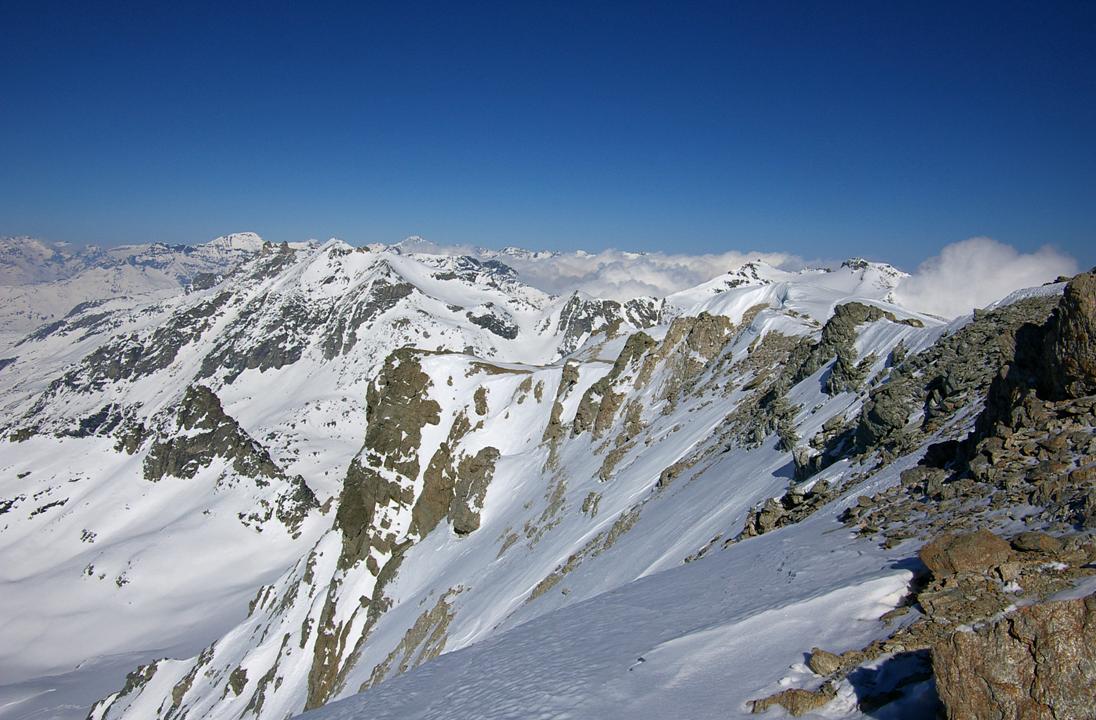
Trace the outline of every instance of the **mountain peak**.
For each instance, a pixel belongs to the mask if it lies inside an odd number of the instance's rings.
[[[264,242],[262,238],[257,233],[251,232],[239,232],[220,236],[204,244],[208,247],[229,250],[252,252],[257,252],[262,249]]]

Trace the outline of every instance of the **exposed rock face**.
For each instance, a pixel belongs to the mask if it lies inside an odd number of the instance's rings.
[[[469,311],[466,315],[469,321],[478,326],[486,329],[500,337],[511,340],[516,339],[520,330],[506,313],[492,308],[491,312],[480,315],[475,315]]]
[[[939,430],[955,407],[984,392],[986,400],[973,432],[964,439],[939,442],[929,447],[921,466],[902,472],[902,486],[875,495],[868,507],[845,516],[846,522],[855,522],[866,535],[882,531],[889,542],[951,530],[977,528],[980,520],[1009,506],[1026,504],[1039,508],[1037,513],[1023,515],[1023,522],[1034,530],[1062,522],[1056,533],[1067,527],[1096,527],[1096,489],[1092,482],[1092,457],[1096,450],[1092,429],[1096,422],[1096,396],[1052,401],[1040,396],[1046,376],[1054,373],[1043,358],[1044,334],[1056,320],[1047,321],[1050,298],[1032,298],[977,315],[972,323],[925,352],[907,359],[866,403],[855,431],[857,446],[901,449],[914,439]],[[921,426],[915,429],[896,427],[903,412],[898,412],[894,423],[876,423],[876,403],[886,392],[892,397],[884,406],[894,406],[908,396],[904,407],[916,407],[918,396],[925,391]],[[1069,310],[1058,309],[1054,318],[1068,317]]]
[[[143,463],[144,479],[155,482],[169,476],[187,479],[195,477],[200,470],[211,465],[216,457],[230,462],[232,470],[240,476],[252,478],[260,487],[274,481],[287,485],[273,509],[268,509],[292,531],[296,532],[307,513],[319,506],[315,495],[300,475],[290,477],[271,458],[268,451],[256,441],[230,416],[226,414],[217,395],[204,385],[191,385],[187,390],[172,421],[170,430],[154,441]],[[120,442],[139,442],[144,433],[142,428],[137,438],[123,438]]]
[[[211,326],[222,309],[231,299],[231,293],[223,292],[184,311],[178,312],[149,334],[134,333],[116,338],[93,351],[74,368],[50,384],[48,393],[55,394],[64,389],[86,393],[97,392],[113,381],[131,381],[151,375],[172,365],[182,348],[202,336]],[[105,313],[71,319],[67,318],[42,329],[39,335],[55,332],[74,332],[78,330],[90,330],[89,321],[106,324],[110,319]]]
[[[439,423],[440,405],[426,394],[431,379],[422,370],[414,350],[402,349],[391,354],[368,393],[368,428],[362,450],[349,466],[336,517],[336,526],[343,532],[343,548],[340,567],[348,567],[367,557],[370,545],[388,551],[395,540],[394,533],[382,538],[371,532],[378,507],[386,507],[390,502],[411,504],[415,497],[409,483],[420,474],[418,448],[421,442],[422,427]]]
[[[398,305],[403,299],[412,295],[415,287],[394,277],[380,279],[371,285],[368,293],[353,303],[336,308],[337,317],[331,324],[323,345],[324,357],[328,360],[351,351],[359,340],[358,333],[363,325],[370,322],[383,313]]]
[[[369,426],[363,448],[349,467],[335,524],[344,534],[339,566],[346,569],[364,560],[370,573],[377,578],[371,597],[362,598],[360,611],[365,614],[365,624],[359,635],[350,635],[353,619],[341,624],[336,617],[337,581],[330,586],[319,626],[308,682],[307,710],[324,704],[357,661],[360,649],[375,623],[392,602],[384,595],[385,585],[396,576],[406,551],[419,539],[432,531],[445,516],[450,519],[454,532],[463,536],[480,528],[480,513],[500,452],[489,445],[473,455],[454,456],[454,448],[471,426],[464,412],[454,420],[448,439],[440,445],[423,475],[423,487],[416,497],[413,481],[419,474],[418,452],[424,426],[440,423],[440,405],[426,394],[432,382],[422,368],[417,351],[406,348],[392,352],[368,394]],[[430,613],[425,613],[386,662],[373,669],[376,683],[383,679],[398,651],[409,653],[427,640],[415,662],[408,657],[398,665],[401,672],[441,653],[445,642],[445,629],[451,617],[447,594]],[[391,522],[391,509],[402,506],[411,508],[410,532],[398,533]],[[352,648],[352,658],[340,666],[340,661],[347,649]],[[488,410],[483,396],[483,413]]]
[[[985,404],[974,431],[964,440],[950,440],[930,446],[921,465],[901,472],[901,485],[861,499],[841,517],[848,523],[855,521],[864,535],[884,534],[887,544],[949,530],[924,546],[918,554],[932,574],[911,587],[910,600],[924,615],[883,641],[840,655],[812,648],[808,667],[831,683],[853,667],[885,653],[932,650],[937,689],[950,719],[1015,718],[1057,720],[1094,717],[1096,666],[1096,594],[1078,600],[1046,601],[1051,596],[1092,574],[1091,558],[1096,548],[1084,528],[1096,527],[1092,429],[1096,424],[1093,340],[1096,336],[1096,283],[1090,275],[1075,278],[1047,321],[1048,299],[1033,298],[975,316],[973,322],[920,355],[901,360],[887,383],[873,391],[852,431],[859,449],[902,452],[928,433],[945,427],[956,409],[985,393]],[[823,692],[791,688],[754,703],[755,713],[778,704],[795,716],[826,703]],[[772,500],[747,519],[747,530],[776,527],[789,514],[781,501]],[[1008,541],[984,528],[1001,527],[1003,509],[1026,506],[1037,511],[1011,515],[1031,528]],[[843,448],[843,437],[832,427],[822,448]],[[919,428],[909,424],[917,406],[924,407]],[[861,697],[860,711],[870,710]]]
[[[833,497],[832,489],[824,482],[814,484],[810,489],[793,488],[778,499],[770,498],[759,508],[754,509],[747,517],[744,528],[738,539],[756,536],[787,525],[796,523],[807,517],[821,507]]]
[[[1024,532],[1012,539],[1011,543],[1013,548],[1021,552],[1034,552],[1050,554],[1061,552],[1063,545],[1062,541],[1055,537],[1042,532]]]
[[[818,675],[827,676],[839,671],[842,667],[842,659],[839,655],[814,647],[811,651],[808,663],[809,668]]]
[[[611,371],[591,386],[580,401],[572,427],[572,433],[575,437],[588,430],[592,431],[594,438],[600,438],[613,422],[617,411],[620,407],[624,396],[612,390],[615,382],[631,364],[639,362],[643,355],[657,343],[650,336],[641,331],[629,336]]]
[[[1096,676],[1096,594],[1080,599],[1028,606],[973,632],[956,632],[934,649],[933,662],[938,691],[950,718],[969,720],[1022,718],[1026,720],[1079,720],[1093,717],[1094,703],[1093,681]]]
[[[790,384],[798,383],[819,369],[831,358],[837,357],[831,373],[824,380],[824,389],[830,395],[859,389],[866,376],[866,368],[860,367],[855,361],[855,343],[860,325],[883,319],[897,322],[896,316],[875,306],[857,302],[850,302],[835,306],[833,316],[824,324],[819,342],[803,350],[806,355],[792,360],[799,360]]]
[[[499,451],[493,447],[486,447],[475,455],[463,458],[458,468],[456,484],[453,489],[454,495],[449,508],[449,513],[455,533],[463,535],[475,531],[480,527],[480,510],[483,506],[488,486],[493,476],[495,465],[499,457]]]
[[[215,456],[231,460],[235,470],[241,474],[272,479],[280,476],[281,472],[264,449],[252,440],[235,421],[225,413],[218,397],[207,387],[200,385],[190,386],[178,408],[177,421],[179,429],[191,432],[167,437],[154,443],[144,463],[144,475],[146,480],[157,481],[168,475],[183,478],[193,478],[200,469],[209,465]]]
[[[1046,355],[1050,388],[1056,398],[1076,398],[1096,393],[1096,271],[1077,275],[1066,287],[1058,309],[1050,324],[1046,340]]]
[[[424,427],[441,422],[439,403],[428,395],[432,380],[422,369],[419,352],[408,347],[391,353],[367,394],[368,427],[363,447],[348,469],[334,525],[342,534],[342,548],[338,564],[343,571],[363,561],[376,580],[370,597],[364,598],[348,620],[342,621],[337,615],[338,581],[330,585],[317,630],[305,709],[315,708],[327,701],[357,661],[357,653],[375,623],[391,602],[384,594],[385,586],[396,576],[406,551],[450,512],[456,532],[471,532],[479,527],[479,513],[499,451],[489,447],[460,463],[454,471],[451,448],[469,427],[466,415],[455,421],[449,437],[431,461],[422,490],[417,497],[414,484],[420,473],[419,451]],[[411,534],[394,526],[394,517],[405,508],[411,509]],[[357,635],[350,633],[356,613],[365,614],[364,626]],[[349,650],[351,658],[340,664]]]
[[[622,303],[612,300],[594,299],[576,292],[567,301],[560,313],[556,330],[563,338],[560,348],[560,355],[564,356],[576,350],[591,334],[607,328],[618,327],[623,321],[638,329],[650,327],[657,324],[662,318],[663,301],[657,301],[652,298],[636,298]]]

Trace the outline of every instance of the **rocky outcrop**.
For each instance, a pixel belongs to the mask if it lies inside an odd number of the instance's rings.
[[[422,369],[417,351],[406,347],[390,354],[367,393],[367,430],[363,446],[348,468],[335,519],[335,528],[341,534],[341,550],[337,566],[342,572],[364,562],[369,573],[376,578],[371,596],[363,597],[348,619],[338,618],[338,582],[334,579],[328,589],[317,627],[308,678],[305,710],[324,704],[355,660],[345,660],[349,654],[352,658],[385,608],[384,586],[397,574],[404,554],[414,541],[401,535],[393,525],[393,516],[416,502],[414,483],[420,472],[419,454],[423,427],[440,423],[440,405],[427,394],[432,380]],[[356,637],[349,634],[358,613],[365,616],[365,626]]]
[[[232,324],[224,330],[218,343],[202,361],[199,376],[203,378],[222,377],[226,383],[232,383],[246,370],[257,369],[261,371],[280,368],[298,362],[311,342],[311,335],[328,321],[332,308],[309,303],[303,298],[291,295],[283,298],[274,293],[265,293],[253,299],[245,306]]]
[[[1015,718],[1090,718],[1091,714],[1077,714],[1072,708],[1091,705],[1096,653],[1091,649],[1095,622],[1096,597],[1059,603],[1048,599],[1094,573],[1087,565],[1096,554],[1096,544],[1080,533],[1061,538],[1028,531],[1008,540],[984,529],[973,532],[941,534],[923,547],[920,554],[930,573],[917,573],[902,604],[879,619],[888,622],[904,614],[908,620],[863,648],[836,653],[813,646],[806,665],[823,683],[817,690],[787,688],[753,703],[755,713],[777,704],[794,716],[818,709],[835,697],[833,690],[844,682],[854,683],[858,710],[870,715],[878,708],[903,698],[909,688],[922,687],[918,692],[930,692],[923,684],[934,677],[949,718],[968,720]],[[878,681],[857,683],[868,672],[879,672]]]
[[[956,632],[933,649],[933,664],[938,692],[946,708],[948,718],[968,720],[1080,720],[1093,717],[1096,676],[1096,593],[1085,598],[1039,604],[1022,608],[996,621],[968,632]]]
[[[1057,310],[1049,325],[1045,345],[1045,358],[1047,369],[1045,380],[1051,395],[1056,398],[1075,398],[1096,394],[1096,271],[1075,276],[1067,285]]]
[[[199,470],[210,465],[215,457],[231,461],[234,470],[242,475],[271,479],[280,477],[281,471],[262,447],[248,436],[235,420],[226,414],[217,395],[204,385],[191,385],[178,406],[172,429],[183,432],[167,432],[152,445],[143,466],[145,480],[156,482],[168,475],[181,478],[193,478]]]
[[[325,334],[323,342],[323,353],[326,361],[348,353],[355,347],[359,339],[358,334],[362,326],[372,322],[377,317],[396,306],[415,291],[414,286],[394,276],[379,279],[371,285],[368,292],[357,298],[349,305],[343,305],[335,309],[336,317],[329,324],[329,329],[325,328]]]
[[[395,540],[394,533],[379,533],[375,524],[377,510],[390,504],[409,505],[414,501],[413,483],[420,473],[419,451],[423,426],[440,423],[440,406],[425,393],[432,382],[420,365],[416,352],[410,349],[400,349],[391,354],[367,394],[367,430],[363,448],[348,469],[335,522],[344,539],[340,567],[346,568],[366,558],[372,545],[386,554]]]
[[[589,429],[595,439],[600,438],[611,425],[624,399],[624,395],[613,391],[614,384],[630,366],[638,363],[646,352],[657,344],[650,336],[642,332],[636,332],[628,338],[609,373],[592,385],[583,396],[578,406],[572,426],[572,435],[577,436]]]
[[[356,663],[374,625],[392,604],[384,589],[397,576],[406,552],[448,516],[455,534],[464,535],[479,529],[480,514],[500,451],[488,445],[471,455],[460,455],[457,444],[472,429],[466,409],[455,416],[447,439],[440,444],[423,471],[419,462],[424,427],[441,423],[441,406],[427,394],[432,382],[421,363],[421,352],[407,347],[390,354],[367,395],[367,429],[364,445],[349,467],[334,524],[343,537],[338,569],[345,572],[362,563],[375,580],[370,596],[362,596],[346,620],[339,617],[339,579],[331,583],[318,624],[305,709],[315,708],[327,701]],[[444,624],[431,614],[421,619],[421,632],[434,627],[440,636],[429,642],[425,657],[440,653],[444,643]],[[492,373],[492,366],[481,363],[475,367]],[[410,522],[405,524],[400,518],[410,510]],[[448,605],[439,604],[437,612],[448,611]],[[356,624],[355,615],[365,616],[361,625]],[[484,395],[481,408],[485,414],[488,406]],[[414,634],[416,648],[422,638]],[[415,488],[421,471],[422,485]]]
[[[804,347],[805,357],[795,358],[799,360],[790,379],[790,384],[794,385],[818,370],[831,358],[836,358],[834,366],[824,380],[824,390],[831,395],[841,392],[858,390],[866,377],[866,369],[856,362],[855,343],[860,325],[883,319],[898,322],[895,315],[878,307],[858,302],[850,302],[835,306],[833,314],[823,327],[819,341],[808,348]]]
[[[489,311],[477,316],[471,312],[466,313],[467,319],[473,324],[483,328],[504,339],[513,340],[518,337],[519,329],[507,312],[488,306]]]
[[[561,309],[555,331],[562,338],[558,353],[562,357],[576,351],[592,334],[603,331],[611,335],[625,322],[637,329],[651,327],[661,322],[664,302],[650,298],[637,298],[621,303],[617,301],[591,298],[577,292],[572,294]]]
[[[150,333],[133,333],[116,338],[94,350],[74,368],[50,383],[46,396],[54,396],[66,389],[86,393],[97,392],[111,382],[136,380],[151,375],[172,365],[183,347],[197,340],[210,328],[222,310],[231,300],[231,292],[221,292],[169,317]],[[89,316],[79,319],[58,321],[58,324],[72,330],[83,327]],[[109,319],[107,315],[96,315],[97,322]]]
[[[826,482],[819,482],[808,488],[794,487],[779,498],[770,498],[759,507],[755,508],[748,514],[743,531],[735,540],[757,536],[781,527],[799,522],[815,512],[835,496],[833,490]]]
[[[480,528],[480,512],[485,501],[487,489],[493,477],[496,463],[499,457],[499,451],[493,447],[485,447],[475,455],[463,457],[457,468],[456,482],[453,488],[453,496],[449,508],[449,515],[454,531],[459,535],[465,535]]]
[[[236,421],[225,412],[218,396],[204,385],[193,385],[188,388],[173,417],[159,432],[143,462],[144,479],[155,483],[168,476],[190,479],[219,458],[229,463],[232,471],[240,476],[253,479],[256,484],[265,486],[273,482],[285,485],[273,506],[257,508],[251,516],[240,518],[247,524],[256,521],[261,522],[274,515],[295,533],[306,515],[319,505],[313,492],[299,475],[290,477],[274,462],[265,448],[251,437]]]

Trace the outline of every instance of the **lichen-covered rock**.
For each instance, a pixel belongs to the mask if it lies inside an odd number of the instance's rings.
[[[951,720],[1086,720],[1092,718],[1096,700],[1096,599],[1096,594],[1080,599],[1045,603],[1024,607],[996,621],[969,632],[955,632],[933,648],[933,665],[938,692]]]
[[[957,534],[949,533],[939,537],[924,546],[919,553],[920,559],[936,577],[964,572],[984,573],[1008,561],[1011,555],[1011,548],[1007,542],[988,530],[978,530],[974,532]]]
[[[814,673],[825,676],[832,674],[843,668],[843,662],[841,656],[835,654],[815,647],[811,650],[808,666]]]

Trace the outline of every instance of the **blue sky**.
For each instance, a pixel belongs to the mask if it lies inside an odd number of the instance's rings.
[[[1050,243],[1088,266],[1096,263],[1096,3],[600,3],[321,3],[298,4],[0,3],[0,162],[0,234],[25,234],[76,242],[198,242],[232,230],[255,230],[273,241],[337,236],[354,243],[391,242],[415,233],[440,243],[690,252],[760,249],[822,259],[861,255],[912,267],[947,244],[984,234],[1027,251]]]

